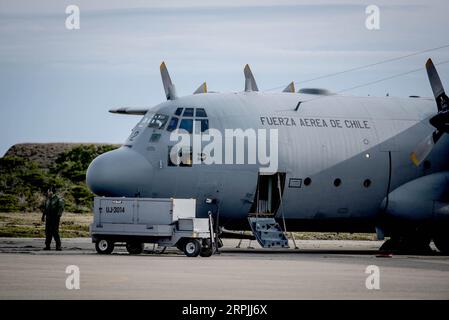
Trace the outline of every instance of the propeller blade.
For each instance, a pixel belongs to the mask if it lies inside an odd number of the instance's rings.
[[[119,114],[136,115],[145,115],[149,109],[150,108],[135,108],[121,107],[123,108],[111,109],[108,111],[111,113]]]
[[[422,142],[418,144],[415,150],[411,153],[410,157],[415,166],[418,166],[425,160],[432,150],[434,146],[442,136],[443,132],[437,130],[425,138]]]
[[[442,131],[446,133],[449,133],[449,109],[443,109],[434,116],[433,117],[429,119],[430,124],[436,128],[440,131]]]
[[[165,62],[161,62],[160,68],[161,76],[166,96],[167,100],[173,100],[177,99],[177,97],[175,87],[171,80],[170,76],[166,67]]]
[[[207,90],[207,86],[206,82],[203,82],[195,91],[193,94],[207,93],[208,92]]]
[[[438,110],[439,111],[447,109],[449,106],[449,100],[444,90],[442,83],[434,65],[431,59],[428,59],[426,63],[426,69],[431,87],[437,104]]]
[[[245,92],[258,91],[259,91],[254,77],[248,64],[246,64],[244,69],[245,81]]]
[[[282,91],[285,92],[295,93],[295,86],[293,81]]]

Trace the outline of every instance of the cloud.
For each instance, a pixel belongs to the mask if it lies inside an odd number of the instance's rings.
[[[75,141],[103,141],[109,137],[113,142],[122,141],[130,130],[132,118],[105,117],[106,109],[122,104],[154,105],[164,98],[159,77],[159,62],[166,60],[180,94],[190,94],[202,81],[207,80],[211,89],[220,91],[241,90],[243,85],[243,64],[250,63],[261,89],[285,85],[292,80],[298,81],[442,45],[447,38],[447,3],[443,1],[375,1],[381,9],[381,30],[369,32],[364,25],[366,4],[357,0],[339,1],[302,1],[284,0],[232,1],[114,1],[110,0],[84,1],[21,1],[0,1],[0,92],[2,99],[0,110],[0,150],[17,139],[33,139],[41,141],[53,137]],[[437,60],[449,59],[449,50],[446,49],[338,77],[320,80],[309,84],[337,90],[420,67],[429,54]],[[393,88],[398,95],[408,95],[411,87],[420,94],[431,94],[424,75],[417,74],[354,91],[359,93],[384,94],[388,88]],[[69,4],[79,4],[81,11],[81,29],[76,31],[65,30],[65,7]],[[61,124],[60,118],[66,112],[74,121]],[[34,123],[51,123],[42,128]],[[111,130],[111,122],[120,129]]]

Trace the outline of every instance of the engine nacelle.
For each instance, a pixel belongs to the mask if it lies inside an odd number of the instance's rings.
[[[382,204],[382,209],[387,206],[385,210],[388,216],[396,220],[408,221],[410,222],[417,221],[433,221],[437,222],[449,221],[449,172],[441,172],[429,175],[411,181],[397,188],[389,194],[388,199],[386,197]]]

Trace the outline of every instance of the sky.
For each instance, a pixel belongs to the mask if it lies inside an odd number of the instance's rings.
[[[160,62],[165,61],[179,96],[191,94],[203,81],[207,81],[209,90],[223,92],[244,90],[243,66],[250,63],[260,91],[280,91],[291,81],[298,81],[297,87],[318,87],[337,92],[416,69],[420,71],[344,92],[351,95],[394,96],[405,97],[411,95],[432,96],[424,65],[429,56],[436,63],[449,60],[449,47],[351,72],[302,83],[301,81],[449,44],[449,1],[433,0],[304,1],[282,0],[226,1],[198,0],[181,1],[47,0],[0,0],[0,157],[15,143],[48,142],[80,142],[123,143],[140,116],[108,114],[108,109],[122,107],[151,107],[165,100],[159,69]],[[68,30],[65,25],[67,5],[77,5],[80,10],[80,30]],[[379,30],[368,30],[364,24],[368,16],[365,11],[367,5],[377,5],[380,11]],[[436,66],[444,86],[449,89],[449,63]]]

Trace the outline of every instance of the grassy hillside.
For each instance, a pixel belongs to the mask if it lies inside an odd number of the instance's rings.
[[[7,213],[0,213],[0,237],[24,237],[41,238],[45,237],[45,223],[41,222],[41,213],[30,213],[11,212]],[[60,228],[60,236],[64,238],[83,237],[89,237],[89,226],[92,221],[92,214],[82,214],[64,213],[61,219]]]
[[[22,144],[13,146],[0,161],[0,237],[44,237],[44,225],[40,220],[41,215],[40,208],[45,198],[46,191],[50,185],[56,185],[60,188],[66,203],[65,213],[61,221],[61,237],[81,237],[88,236],[88,227],[92,219],[91,210],[93,195],[88,189],[85,183],[85,173],[89,164],[96,156],[119,147],[118,145],[80,144]],[[308,239],[321,239],[336,240],[340,239],[353,240],[374,240],[374,234],[363,234],[307,233],[295,233],[295,237],[299,240]],[[72,213],[86,213],[84,214],[70,214]]]
[[[64,197],[66,205],[65,212],[84,213],[91,211],[93,195],[88,189],[85,183],[85,174],[88,166],[95,157],[105,152],[115,149],[118,145],[76,144],[27,144],[13,146],[0,161],[0,212],[34,212],[39,211],[49,186],[54,185],[60,188],[61,193]]]

